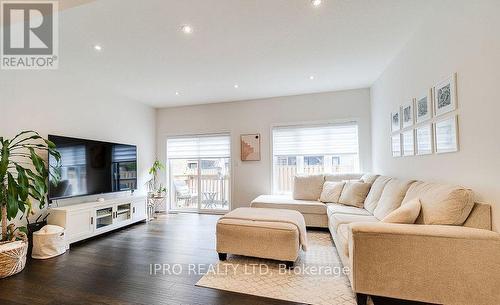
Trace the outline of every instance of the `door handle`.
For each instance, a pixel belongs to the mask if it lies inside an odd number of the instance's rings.
[[[135,207],[133,207],[133,213],[135,213]]]
[[[93,217],[91,217],[91,219],[90,224],[93,225]]]

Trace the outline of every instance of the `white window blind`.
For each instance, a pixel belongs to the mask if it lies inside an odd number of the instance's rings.
[[[221,134],[219,135],[185,137],[173,138],[167,139],[167,158],[171,159],[180,158],[184,159],[191,158],[213,158],[230,157],[230,134]]]
[[[356,122],[348,122],[350,123],[336,124],[308,125],[275,127],[272,132],[273,140],[273,188],[274,193],[283,194],[290,193],[293,189],[293,177],[297,174],[338,173],[355,172],[359,172],[359,158],[358,127]]]
[[[312,155],[335,154],[358,154],[358,129],[355,123],[350,124],[292,127],[278,127],[273,129],[273,149],[274,155]]]

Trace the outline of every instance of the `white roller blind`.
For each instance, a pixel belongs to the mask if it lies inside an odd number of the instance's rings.
[[[286,155],[313,155],[336,154],[358,154],[358,127],[356,123],[349,123],[345,124],[300,126],[282,127],[273,128],[273,153],[275,156]]]
[[[167,139],[167,158],[171,159],[178,158],[209,158],[230,157],[230,138],[229,134],[222,134],[218,135],[174,138]]]

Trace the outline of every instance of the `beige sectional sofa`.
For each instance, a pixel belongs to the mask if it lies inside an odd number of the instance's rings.
[[[486,304],[491,305],[500,303],[500,234],[491,231],[491,208],[488,204],[474,203],[471,191],[455,186],[374,175],[348,174],[350,175],[324,175],[324,181],[360,180],[372,184],[362,208],[333,203],[324,203],[316,200],[295,200],[290,196],[264,195],[258,197],[251,203],[251,207],[282,208],[296,210],[303,213],[307,226],[328,228],[332,236],[343,264],[351,269],[349,277],[353,291],[357,294],[359,304],[366,304],[366,294],[440,304]],[[389,213],[416,198],[421,201],[421,210],[415,224],[398,224],[381,222]]]

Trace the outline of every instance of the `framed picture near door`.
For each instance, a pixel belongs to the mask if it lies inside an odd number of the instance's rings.
[[[260,134],[244,134],[240,136],[241,148],[241,161],[261,161],[260,140]]]

